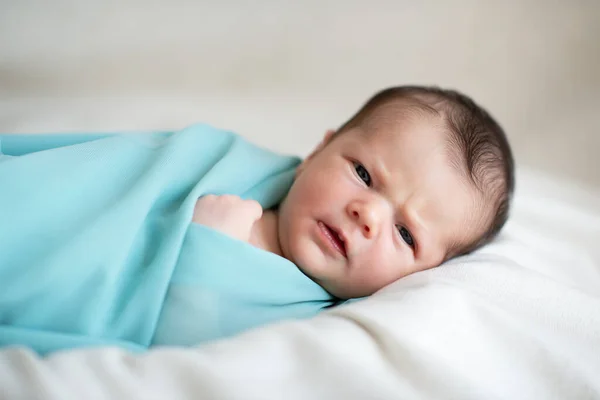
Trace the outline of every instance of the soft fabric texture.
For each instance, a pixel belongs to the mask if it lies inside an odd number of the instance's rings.
[[[196,125],[179,131],[139,134],[49,135],[0,135],[0,222],[0,346],[25,345],[40,353],[83,346],[116,345],[132,350],[143,350],[155,345],[192,345],[227,336],[276,320],[313,316],[333,301],[330,295],[307,277],[292,262],[190,221],[196,200],[204,194],[234,194],[259,201],[265,209],[276,207],[290,188],[299,158],[276,154],[253,145],[236,135],[204,125]]]

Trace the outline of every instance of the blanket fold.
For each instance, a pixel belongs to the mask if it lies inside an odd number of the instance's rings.
[[[265,209],[277,206],[291,186],[298,159],[273,153],[249,143],[237,135],[204,125],[196,125],[179,131],[136,134],[49,135],[0,135],[0,261],[0,345],[27,345],[42,353],[65,348],[93,345],[114,344],[143,349],[153,345],[188,345],[233,334],[260,324],[285,318],[311,316],[331,303],[331,297],[287,260],[191,222],[195,201],[204,194],[234,194],[259,201]]]

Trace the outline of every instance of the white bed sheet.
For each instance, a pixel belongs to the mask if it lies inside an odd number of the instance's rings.
[[[0,351],[0,397],[10,399],[187,399],[435,399],[600,399],[600,203],[599,193],[529,171],[520,171],[514,213],[503,235],[492,245],[438,269],[415,274],[393,284],[367,300],[334,309],[311,320],[284,323],[252,331],[238,337],[193,349],[158,349],[136,356],[117,349],[82,350],[62,353],[43,359],[22,348]]]

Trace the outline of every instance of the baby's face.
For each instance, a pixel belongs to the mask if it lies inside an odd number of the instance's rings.
[[[437,266],[446,258],[453,244],[469,242],[478,233],[473,214],[479,199],[478,194],[451,164],[443,129],[426,119],[412,118],[387,128],[354,128],[333,138],[328,134],[321,145],[298,167],[297,178],[279,211],[279,239],[284,256],[294,262],[301,270],[331,293],[341,298],[351,298],[369,295],[390,283],[409,274]]]

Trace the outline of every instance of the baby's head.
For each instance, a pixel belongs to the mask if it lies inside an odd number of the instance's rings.
[[[444,261],[477,249],[495,237],[506,221],[514,185],[513,157],[504,132],[488,113],[463,94],[433,87],[404,86],[387,89],[376,94],[349,120],[336,131],[328,131],[323,140],[298,168],[295,181],[279,211],[279,239],[284,256],[293,261],[305,274],[338,298],[351,298],[369,295],[396,280],[409,274],[438,266]]]

